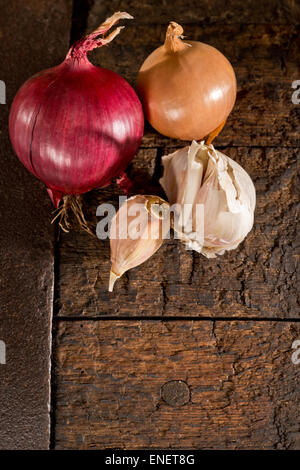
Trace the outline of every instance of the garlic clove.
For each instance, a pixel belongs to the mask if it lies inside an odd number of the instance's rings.
[[[109,283],[109,292],[112,292],[113,290],[114,285],[116,281],[120,276],[119,276],[114,273],[115,272],[111,270],[110,272]]]
[[[209,153],[213,157],[209,162],[207,172],[208,174],[213,161],[214,168],[208,178],[204,180],[203,184],[196,198],[196,203],[204,205],[205,237],[205,243],[202,252],[205,256],[211,257],[217,254],[223,254],[225,250],[230,250],[235,249],[246,236],[252,228],[254,219],[255,199],[256,201],[255,189],[251,178],[241,166],[225,155],[217,151],[211,146]],[[204,194],[206,191],[206,198]]]
[[[189,248],[200,252],[207,257],[214,257],[234,248],[244,239],[253,226],[254,212],[256,199],[254,186],[250,177],[242,167],[227,156],[216,150],[212,145],[208,146],[202,142],[198,144],[194,140],[191,145],[169,155],[163,157],[164,174],[160,182],[166,193],[171,204],[177,204],[177,212],[174,221],[174,228],[180,238]]]
[[[109,291],[112,292],[115,281],[123,275],[126,271],[135,267],[141,264],[153,255],[160,247],[170,228],[169,224],[168,207],[168,203],[157,196],[152,196],[136,195],[126,200],[112,220],[110,231],[111,263],[111,268],[109,284]]]
[[[187,157],[188,147],[185,147],[179,150],[178,150],[171,154],[162,157],[162,162],[164,170],[163,176],[159,181],[165,192],[168,198],[169,204],[174,204],[182,198],[185,185],[187,165]]]

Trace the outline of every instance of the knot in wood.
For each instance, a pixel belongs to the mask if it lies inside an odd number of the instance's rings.
[[[173,380],[175,381],[170,381],[164,384],[161,388],[161,398],[168,404],[175,407],[182,406],[189,402],[190,398],[190,390],[188,386],[185,382],[178,380]]]

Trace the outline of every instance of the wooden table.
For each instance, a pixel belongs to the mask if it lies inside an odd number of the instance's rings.
[[[223,0],[184,1],[109,1],[34,0],[5,2],[1,0],[0,36],[2,41],[0,79],[6,81],[8,105],[1,105],[1,170],[0,174],[2,227],[0,248],[2,264],[0,338],[6,345],[7,364],[0,364],[0,448],[100,449],[105,448],[139,449],[148,448],[200,449],[300,449],[300,365],[292,361],[294,340],[300,340],[299,275],[299,106],[292,102],[292,81],[300,79],[299,60],[300,5],[288,0],[234,0],[230,3]],[[238,92],[236,105],[222,133],[215,141],[215,146],[243,165],[254,181],[258,193],[254,229],[237,250],[210,261],[170,239],[148,262],[126,274],[116,285],[113,294],[107,291],[109,268],[109,244],[76,230],[58,237],[51,223],[51,205],[43,186],[21,166],[10,147],[7,132],[9,105],[19,86],[34,73],[61,62],[70,42],[99,25],[103,19],[119,9],[129,11],[135,18],[109,47],[94,51],[91,57],[92,62],[119,72],[133,85],[140,65],[149,53],[162,43],[168,21],[173,20],[183,25],[188,39],[206,42],[216,47],[229,58],[237,74]],[[161,156],[185,144],[160,136],[147,125],[142,145],[129,170],[140,193],[161,193],[158,181],[161,174]],[[90,223],[96,224],[96,208],[102,201],[118,203],[118,188],[113,185],[105,190],[94,191],[84,196],[84,207]]]

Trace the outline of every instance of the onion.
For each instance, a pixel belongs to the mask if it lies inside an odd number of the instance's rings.
[[[145,115],[152,126],[162,134],[172,138],[187,140],[200,140],[223,125],[234,105],[236,97],[236,79],[234,71],[228,60],[216,49],[206,44],[196,41],[182,42],[183,27],[172,21],[167,30],[165,43],[150,54],[141,67],[137,79],[137,90],[143,104]]]
[[[37,74],[31,78],[20,88],[12,104],[9,121],[10,140],[18,157],[28,170],[45,183],[49,194],[56,208],[64,195],[79,195],[92,189],[108,185],[113,177],[120,175],[134,156],[142,140],[144,121],[141,103],[132,87],[119,75],[109,70],[92,65],[87,58],[87,53],[93,49],[109,43],[120,31],[122,27],[116,28],[109,36],[99,38],[119,20],[132,18],[128,13],[118,12],[109,18],[95,31],[73,45],[62,64]]]

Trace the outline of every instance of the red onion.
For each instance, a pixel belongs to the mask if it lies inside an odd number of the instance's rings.
[[[92,65],[87,58],[87,52],[110,42],[120,31],[122,27],[116,28],[109,36],[99,38],[119,20],[132,18],[128,13],[118,12],[109,18],[95,31],[73,45],[62,64],[39,73],[28,80],[19,90],[12,104],[9,121],[10,140],[18,157],[28,170],[45,183],[49,194],[56,208],[64,195],[84,193],[92,189],[108,185],[113,177],[120,175],[134,156],[142,139],[144,122],[141,104],[133,88],[119,75],[109,70]]]

